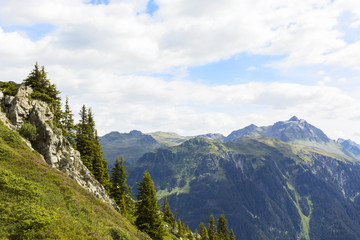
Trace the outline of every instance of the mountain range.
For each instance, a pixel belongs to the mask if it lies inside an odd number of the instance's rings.
[[[137,130],[133,130],[128,133],[111,132],[101,137],[101,144],[105,157],[110,165],[112,166],[116,156],[123,155],[127,163],[130,164],[136,161],[144,154],[149,151],[163,147],[169,147],[178,145],[190,139],[198,137],[203,137],[222,142],[231,142],[238,138],[245,136],[263,136],[280,139],[284,142],[291,144],[297,144],[320,148],[327,151],[346,155],[357,161],[360,161],[360,145],[350,140],[339,139],[335,140],[330,139],[322,130],[310,124],[306,121],[295,116],[286,121],[280,121],[270,126],[263,126],[259,127],[253,124],[232,132],[227,136],[217,133],[211,133],[194,136],[181,136],[175,133],[163,132],[143,133]]]
[[[135,188],[145,170],[149,171],[157,188],[158,197],[161,198],[166,195],[173,211],[194,229],[198,227],[199,222],[207,222],[209,214],[219,215],[224,213],[229,221],[229,227],[233,228],[238,239],[360,239],[360,186],[359,145],[349,140],[332,140],[322,131],[304,120],[293,117],[286,121],[280,121],[271,126],[259,127],[253,125],[234,131],[226,137],[218,134],[207,134],[180,140],[177,145],[156,147],[129,163],[128,183]],[[164,143],[156,141],[160,146]]]

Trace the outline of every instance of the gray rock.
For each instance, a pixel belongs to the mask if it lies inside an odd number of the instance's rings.
[[[32,92],[31,88],[21,85],[15,97],[5,96],[2,104],[12,125],[13,125],[12,129],[19,129],[25,121],[29,122],[36,126],[38,134],[37,140],[32,143],[32,147],[38,151],[44,158],[47,163],[53,167],[65,173],[76,181],[80,185],[91,192],[97,197],[105,202],[111,204],[114,208],[118,210],[117,206],[110,198],[106,192],[105,188],[100,184],[82,162],[80,157],[80,153],[72,148],[68,141],[62,134],[61,129],[57,128],[53,125],[54,116],[48,104],[38,100],[30,99],[29,97]],[[3,122],[7,121],[2,117],[0,117]]]

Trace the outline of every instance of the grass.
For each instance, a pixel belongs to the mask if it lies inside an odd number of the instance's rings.
[[[140,232],[126,219],[107,204],[98,199],[94,195],[80,187],[75,181],[63,173],[49,166],[35,153],[28,149],[21,139],[18,133],[9,130],[0,122],[0,235],[0,239],[149,239],[146,235]]]

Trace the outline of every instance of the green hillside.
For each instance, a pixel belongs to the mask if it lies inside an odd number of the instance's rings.
[[[185,137],[172,132],[165,132],[159,131],[157,132],[148,133],[148,135],[150,135],[159,143],[163,146],[166,147],[170,146],[174,146],[178,145],[191,138],[193,137]]]
[[[0,239],[149,239],[131,224],[110,206],[96,198],[90,193],[82,188],[73,180],[63,173],[47,165],[40,156],[30,150],[22,141],[17,133],[8,129],[0,121],[0,235]]]
[[[211,212],[216,216],[224,213],[229,220],[229,227],[233,228],[238,239],[340,239],[360,239],[360,200],[358,196],[360,189],[360,167],[349,157],[305,146],[287,144],[278,139],[263,137],[252,137],[246,136],[227,143],[223,143],[203,138],[197,138],[189,140],[178,146],[158,149],[146,154],[129,168],[129,183],[134,184],[141,177],[141,173],[146,169],[150,172],[158,191],[159,197],[168,195],[168,200],[173,210],[177,209],[179,216],[189,223],[191,228],[196,228],[201,221],[205,222]]]

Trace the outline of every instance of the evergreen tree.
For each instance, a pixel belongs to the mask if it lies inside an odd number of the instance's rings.
[[[182,220],[179,218],[178,221],[178,237],[182,237],[181,238],[185,237],[186,228]]]
[[[43,65],[41,69],[39,69],[38,63],[36,63],[33,70],[23,82],[27,86],[31,87],[33,90],[31,97],[35,99],[39,99],[46,102],[50,104],[55,117],[55,123],[60,125],[62,120],[63,114],[61,110],[61,99],[59,95],[60,93],[56,88],[55,84],[51,84],[50,80],[47,78],[47,74]]]
[[[200,231],[200,235],[202,240],[209,240],[209,238],[207,230],[203,222],[201,222],[199,227]]]
[[[197,240],[199,239],[199,234],[197,229],[195,229],[195,234],[194,232],[195,238]]]
[[[162,210],[163,214],[163,220],[168,223],[172,226],[174,223],[175,219],[170,209],[170,207],[167,200],[167,196],[165,195],[163,202]]]
[[[110,179],[111,183],[110,194],[111,196],[119,206],[123,215],[125,216],[133,214],[134,204],[131,195],[131,188],[130,186],[126,184],[128,174],[126,170],[126,166],[124,164],[125,159],[124,159],[122,155],[120,159],[116,156],[114,168],[111,169],[111,177]]]
[[[82,160],[84,164],[94,175],[97,180],[109,191],[110,185],[107,163],[103,156],[103,155],[95,127],[95,123],[91,109],[87,110],[84,104],[80,112],[80,121],[76,128],[76,149],[80,152]]]
[[[135,223],[138,228],[142,231],[147,232],[151,238],[156,239],[162,239],[164,234],[163,229],[161,223],[163,222],[159,213],[159,208],[157,204],[156,192],[154,184],[149,173],[145,171],[142,182],[138,183],[138,191],[136,207],[136,219]]]
[[[218,238],[221,240],[229,240],[229,232],[227,224],[227,220],[225,218],[224,214],[221,214],[217,221],[218,223],[217,231],[218,235]]]
[[[69,105],[68,101],[68,97],[66,97],[65,108],[64,114],[63,117],[63,124],[62,122],[63,127],[62,128],[64,137],[69,141],[72,146],[75,146],[75,137],[76,139],[75,130],[75,126],[72,112]]]
[[[88,125],[88,114],[85,105],[83,105],[81,110],[80,111],[80,121],[78,125],[76,127],[76,149],[80,152],[81,158],[81,159],[84,164],[91,172],[93,171],[92,160],[92,142],[91,135],[92,135]]]
[[[234,229],[231,229],[230,234],[230,240],[235,240],[235,236],[233,230]]]
[[[215,221],[213,214],[211,214],[210,217],[209,225],[207,230],[208,234],[209,240],[217,240],[217,232],[216,228]]]

